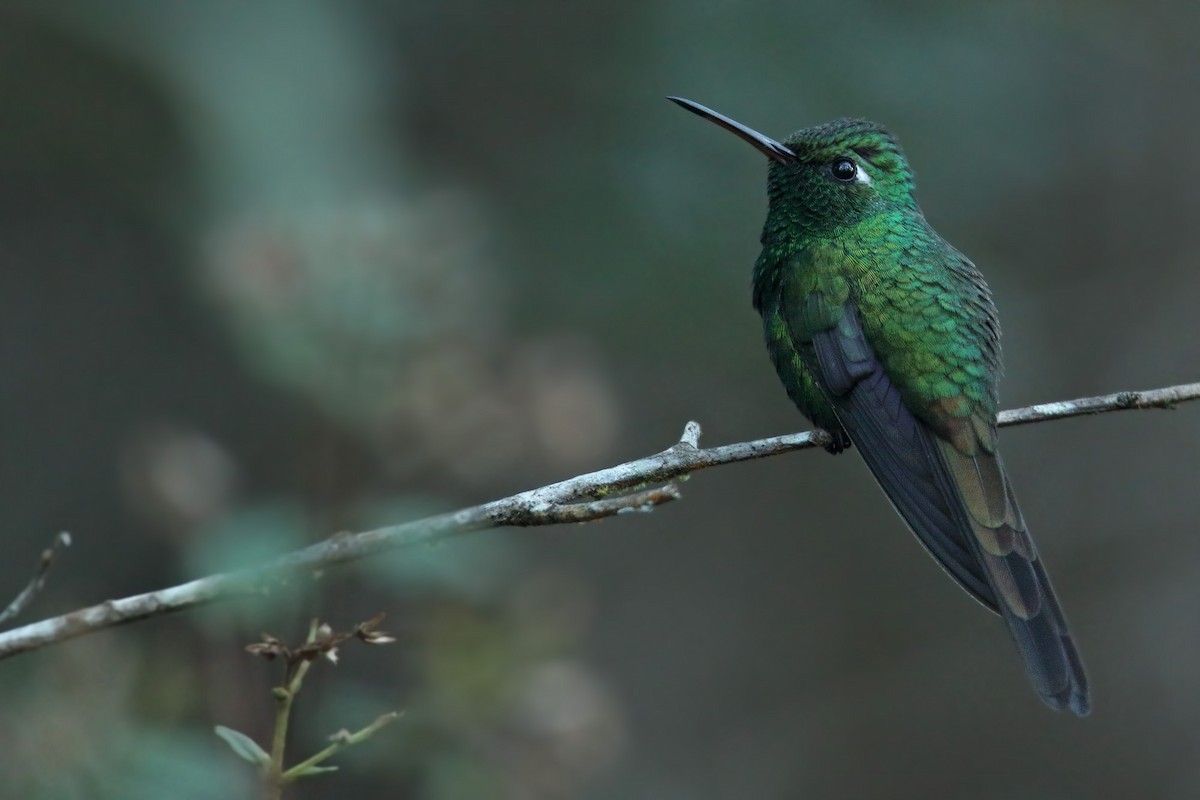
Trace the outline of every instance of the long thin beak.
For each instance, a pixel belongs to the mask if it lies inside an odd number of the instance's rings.
[[[733,133],[753,146],[769,158],[784,163],[794,163],[797,159],[796,154],[786,146],[738,122],[695,102],[680,97],[670,96],[667,99]]]

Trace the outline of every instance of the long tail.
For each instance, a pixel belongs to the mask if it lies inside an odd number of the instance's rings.
[[[813,335],[808,358],[815,359],[820,384],[829,397],[840,422],[895,508],[927,549],[968,592],[1004,618],[1022,656],[1031,684],[1046,704],[1056,709],[1068,708],[1082,717],[1091,711],[1086,675],[1055,593],[1026,528],[995,446],[994,419],[947,417],[941,435],[910,410],[865,337],[854,308],[847,306],[838,324]]]
[[[1004,618],[1021,654],[1031,685],[1047,705],[1056,709],[1068,708],[1081,717],[1091,712],[1087,678],[1056,595],[1024,523],[999,456],[980,447],[971,455],[963,455],[952,443],[938,436],[905,406],[898,391],[875,360],[867,374],[833,402],[839,419],[894,507],[923,544],[962,587]]]
[[[973,535],[968,538],[994,589],[998,610],[1006,621],[1024,661],[1030,681],[1046,703],[1055,709],[1069,708],[1081,717],[1091,712],[1087,678],[1060,605],[1042,561],[1029,534],[999,454],[980,450],[970,456],[960,453],[952,443],[937,438],[943,469],[938,471],[951,479],[944,489],[949,496],[957,495],[959,508]]]

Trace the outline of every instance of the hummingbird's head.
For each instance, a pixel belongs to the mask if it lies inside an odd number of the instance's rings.
[[[770,158],[768,178],[769,207],[767,228],[800,226],[815,234],[857,221],[872,210],[888,206],[915,207],[913,175],[897,142],[882,126],[865,120],[843,119],[798,131],[781,143],[703,106],[681,98],[671,97],[672,101],[732,132]]]

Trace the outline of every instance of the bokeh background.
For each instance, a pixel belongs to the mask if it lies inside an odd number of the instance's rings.
[[[1200,286],[1194,231],[1200,208],[1198,7],[1194,4],[878,2],[769,3],[306,0],[174,2],[29,2],[0,6],[0,588],[15,594],[55,531],[76,538],[28,620],[249,563],[329,535],[469,505],[662,449],[696,418],[709,445],[803,429],[767,362],[747,286],[765,203],[761,155],[665,101],[665,93],[693,97],[775,136],[843,114],[885,121],[907,146],[929,219],[990,277],[1005,327],[1004,406],[1196,380]],[[1187,407],[1014,428],[1003,436],[1006,458],[1091,670],[1096,713],[1085,721],[1046,711],[1029,690],[1003,628],[950,583],[905,531],[857,458],[810,452],[706,472],[686,484],[683,503],[583,527],[493,532],[338,570],[310,586],[125,627],[0,664],[0,796],[41,798],[256,797],[249,770],[211,732],[220,723],[267,741],[278,668],[243,651],[264,630],[294,642],[314,615],[344,629],[383,610],[396,645],[344,647],[340,663],[313,670],[297,709],[291,753],[298,757],[394,708],[406,716],[291,796],[542,799],[1197,797],[1200,787],[1200,409]]]

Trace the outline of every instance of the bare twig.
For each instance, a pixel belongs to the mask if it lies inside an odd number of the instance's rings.
[[[1200,398],[1200,383],[1190,383],[1152,390],[1119,392],[1112,394],[1038,405],[1001,412],[998,423],[1002,426],[1012,426],[1126,409],[1172,409],[1179,403]]]
[[[71,542],[70,534],[64,531],[56,535],[50,546],[42,551],[35,573],[29,582],[5,609],[0,614],[0,623],[4,623],[19,614],[30,604],[44,585],[46,577],[54,562],[59,552],[70,546]]]
[[[647,511],[681,496],[674,484],[647,489],[704,469],[824,445],[829,435],[819,430],[703,449],[698,448],[699,424],[689,421],[679,442],[660,453],[483,504],[407,523],[354,534],[342,534],[277,559],[259,568],[210,576],[169,588],[115,600],[0,633],[0,659],[115,626],[232,597],[260,594],[277,582],[395,549],[427,544],[470,532],[506,526],[532,526],[592,521],[624,512]],[[1200,382],[1138,392],[1126,392],[1034,406],[1002,412],[999,422],[1003,427],[1127,409],[1171,408],[1179,403],[1200,399]]]

